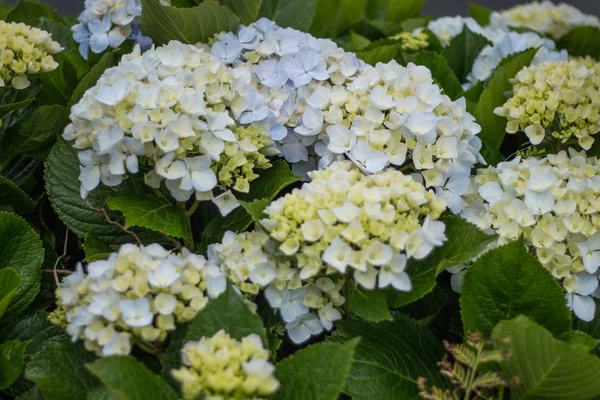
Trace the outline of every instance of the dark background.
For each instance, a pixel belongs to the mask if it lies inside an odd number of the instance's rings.
[[[425,7],[425,15],[437,17],[444,16],[463,15],[467,15],[467,0],[429,0]],[[42,0],[42,1],[55,7],[62,13],[69,14],[77,14],[83,9],[83,0]],[[596,15],[600,15],[600,0],[562,0],[562,2],[569,3],[587,13]],[[517,4],[527,3],[526,1],[512,0],[473,0],[473,2],[492,9],[499,10],[507,8]],[[8,0],[10,4],[16,2]],[[561,0],[555,0],[556,3]]]

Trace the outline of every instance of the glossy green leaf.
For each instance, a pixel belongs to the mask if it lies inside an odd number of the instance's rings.
[[[235,31],[241,20],[228,8],[213,0],[207,0],[195,7],[187,8],[165,7],[157,0],[142,0],[142,6],[141,27],[144,34],[152,38],[156,45],[162,45],[174,40],[189,44],[195,44],[199,42],[206,42],[217,33],[224,31]]]
[[[0,206],[6,206],[14,208],[19,214],[27,214],[33,211],[35,204],[23,190],[10,180],[0,175]]]
[[[438,340],[425,328],[401,314],[394,313],[393,320],[375,323],[351,319],[337,321],[332,341],[344,341],[360,337],[360,341],[356,347],[352,368],[345,385],[344,392],[350,395],[353,400],[377,400],[418,399],[417,377],[425,377],[430,384],[445,387],[445,381],[439,373],[436,363],[442,359],[444,353]]]
[[[186,232],[187,221],[184,210],[173,203],[167,200],[154,195],[141,196],[135,193],[123,191],[119,193],[117,197],[109,197],[106,202],[110,208],[122,212],[125,218],[126,226],[138,226],[150,229],[180,238],[184,237]]]
[[[92,363],[86,364],[86,368],[100,380],[109,390],[116,399],[121,400],[177,400],[178,397],[176,393],[163,378],[152,373],[148,368],[131,356],[120,356],[118,357],[111,357],[98,360]]]
[[[368,290],[361,287],[348,284],[349,292],[346,300],[348,303],[348,310],[366,321],[378,322],[386,320],[391,321],[392,317],[387,303],[385,294],[380,290]]]
[[[478,23],[482,26],[487,26],[489,23],[490,15],[492,10],[482,6],[472,3],[468,3],[469,15]]]
[[[359,340],[355,339],[342,343],[319,343],[298,351],[294,354],[289,356],[277,364],[275,374],[281,385],[279,389],[272,397],[276,400],[333,400],[337,399],[350,372],[356,347]]]
[[[447,47],[442,52],[443,56],[448,60],[448,64],[456,75],[460,82],[464,82],[472,67],[475,60],[479,54],[490,42],[483,36],[473,32],[465,25],[461,33],[452,39]]]
[[[315,14],[309,32],[318,37],[329,37],[334,38],[340,35],[352,26],[360,22],[365,12],[367,0],[318,0]]]
[[[462,96],[463,94],[461,83],[448,63],[448,61],[444,56],[432,51],[422,51],[408,59],[418,65],[422,65],[429,68],[435,81],[452,100],[456,100]]]
[[[495,249],[483,255],[468,269],[463,282],[460,301],[465,332],[481,332],[487,336],[500,321],[511,319],[519,315],[525,315],[548,329],[557,336],[571,329],[571,313],[567,306],[563,288],[541,264],[535,256],[529,254],[521,239]]]
[[[303,31],[308,31],[314,18],[318,18],[316,14],[318,0],[287,0],[285,1],[277,1],[277,3],[272,20],[280,26],[293,28]]]
[[[12,299],[3,317],[3,322],[15,317],[27,308],[39,292],[41,273],[40,267],[42,263],[44,254],[42,243],[38,236],[25,221],[16,215],[4,212],[0,212],[0,254],[0,269],[11,268],[18,273],[24,281],[14,294]]]
[[[240,19],[242,24],[249,25],[257,19],[260,8],[261,8],[262,0],[221,0],[221,3],[231,9]]]
[[[0,270],[0,319],[1,319],[9,305],[17,289],[25,282],[17,273],[14,269],[10,268],[4,268]]]
[[[496,235],[487,235],[474,225],[454,215],[442,218],[446,226],[447,242],[442,246],[433,250],[431,254],[423,260],[410,260],[407,267],[407,272],[411,279],[413,287],[409,293],[400,292],[392,289],[387,290],[386,293],[389,305],[394,308],[403,306],[417,300],[433,290],[435,286],[436,276],[448,267],[471,260],[480,254],[492,243],[496,240]]]
[[[510,357],[500,365],[506,377],[516,376],[519,380],[519,385],[511,391],[511,399],[518,400],[583,400],[595,398],[600,395],[600,359],[589,354],[587,349],[580,345],[573,345],[556,340],[550,332],[523,316],[508,321],[504,321],[497,325],[493,332],[493,338],[498,339],[510,337],[510,342],[501,344],[500,348],[505,351],[510,351]]]
[[[18,378],[22,371],[24,364],[24,355],[28,342],[21,342],[16,340],[12,340],[0,344],[0,389],[5,389],[12,385],[14,381]]]
[[[557,45],[558,49],[566,49],[570,56],[578,56],[582,57],[589,56],[600,60],[600,28],[589,26],[580,26],[573,29],[558,40]]]

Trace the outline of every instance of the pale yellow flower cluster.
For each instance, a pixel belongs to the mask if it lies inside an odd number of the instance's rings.
[[[16,89],[24,89],[30,86],[30,82],[27,76],[52,71],[58,67],[58,63],[51,56],[63,50],[59,43],[52,40],[52,35],[44,30],[31,27],[23,23],[10,23],[0,20],[0,87],[11,86]]]
[[[578,9],[568,4],[562,3],[555,5],[551,1],[533,2],[516,6],[501,12],[492,12],[490,16],[490,28],[499,28],[507,30],[511,27],[518,27],[527,28],[551,36],[556,39],[560,38],[574,28],[581,26],[600,26],[600,22],[597,17],[585,14]]]
[[[413,33],[409,32],[401,32],[391,37],[391,39],[400,40],[402,41],[400,49],[406,51],[420,51],[425,49],[429,47],[428,37],[426,33],[422,32],[417,32]]]
[[[269,352],[264,348],[260,337],[255,334],[251,334],[238,341],[230,337],[225,331],[221,330],[211,337],[203,337],[199,341],[186,343],[182,351],[182,359],[184,367],[170,372],[181,385],[184,400],[192,400],[200,398],[215,400],[245,400],[250,399],[259,400],[275,392],[279,387],[279,382],[274,376],[275,366],[269,362]]]
[[[210,297],[215,297],[225,289],[225,278],[218,272],[205,267],[205,258],[185,251],[180,254],[171,253],[156,243],[145,247],[128,244],[121,247],[118,253],[114,253],[106,260],[95,261],[87,265],[87,275],[80,266],[75,273],[67,277],[57,290],[58,301],[64,311],[67,332],[75,340],[82,339],[87,349],[104,356],[129,354],[133,343],[152,347],[156,343],[164,341],[169,331],[175,330],[175,324],[189,321],[206,306]],[[53,321],[60,324],[63,319],[62,312],[53,316]]]
[[[585,153],[570,149],[542,158],[531,157],[526,159],[516,158],[512,161],[501,163],[497,166],[479,170],[473,178],[469,194],[465,200],[466,206],[461,216],[484,230],[499,234],[499,245],[515,240],[522,234],[526,243],[544,266],[559,280],[568,292],[576,291],[581,274],[594,274],[600,265],[600,212],[600,161],[594,157],[586,157]]]
[[[547,136],[563,144],[572,145],[576,143],[584,149],[589,149],[594,141],[593,135],[600,131],[600,64],[589,60],[573,59],[569,61],[547,62],[522,69],[515,77],[512,97],[501,107],[496,108],[495,114],[509,118],[505,131],[509,133],[525,132],[531,143],[535,145],[540,144]]]

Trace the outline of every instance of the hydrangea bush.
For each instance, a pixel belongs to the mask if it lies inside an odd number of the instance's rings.
[[[421,15],[422,0],[356,1],[291,0],[276,2],[257,0],[86,0],[79,18],[63,17],[38,0],[19,0],[14,6],[0,5],[0,276],[0,397],[24,399],[339,399],[594,399],[600,396],[597,301],[600,297],[600,144],[595,137],[599,130],[600,30],[598,18],[566,4],[534,1],[502,12],[470,4],[470,16],[429,17]]]

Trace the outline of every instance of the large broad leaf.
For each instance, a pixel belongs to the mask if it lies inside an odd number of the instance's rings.
[[[281,385],[279,390],[274,394],[273,399],[290,400],[334,400],[338,398],[351,369],[355,349],[359,340],[355,339],[342,343],[322,343],[313,345],[297,352],[278,363],[275,374]]]
[[[24,282],[24,281],[17,273],[14,269],[10,268],[4,268],[0,270],[0,319],[1,319],[9,305],[13,297],[17,290]]]
[[[69,108],[78,102],[89,88],[95,86],[98,80],[104,72],[107,69],[115,65],[119,61],[121,53],[119,49],[115,49],[104,53],[101,58],[82,79],[77,85],[71,96],[69,103]]]
[[[0,341],[7,340],[15,340],[30,342],[25,353],[26,356],[33,356],[39,352],[51,341],[66,339],[67,335],[64,329],[51,323],[48,318],[48,313],[41,311],[23,313],[10,322],[10,324],[6,324],[0,327]]]
[[[85,364],[94,360],[96,356],[85,350],[82,344],[68,341],[56,341],[46,345],[42,351],[36,354],[28,364],[26,370],[26,377],[40,386],[44,395],[47,400],[86,400],[89,392],[101,383],[85,368]]]
[[[367,0],[318,0],[317,7],[314,18],[310,27],[310,33],[318,37],[330,37],[335,38],[352,26],[360,22],[365,12]]]
[[[248,335],[253,333],[259,335],[262,339],[264,344],[267,345],[266,331],[259,316],[251,310],[243,297],[230,285],[228,285],[226,291],[215,299],[210,301],[204,309],[198,313],[189,326],[186,336],[186,340],[198,340],[205,336],[212,336],[220,330],[224,330],[233,338],[239,340]]]
[[[570,56],[590,56],[597,59],[600,59],[600,28],[588,26],[581,26],[575,28],[558,40],[557,46],[558,48],[567,50]]]
[[[349,290],[349,294],[347,296],[347,304],[349,311],[368,321],[377,322],[386,320],[391,321],[392,317],[387,303],[385,293],[380,290],[368,290],[350,283],[347,286]]]
[[[370,19],[386,20],[398,24],[408,19],[419,17],[426,0],[372,0],[368,2],[367,15]]]
[[[25,154],[32,155],[49,150],[68,123],[69,112],[64,106],[58,105],[40,106],[30,114],[20,123],[15,127],[7,132],[3,139],[3,147],[8,150],[0,157],[0,160],[12,158],[18,154]]]
[[[93,210],[88,206],[104,208],[108,196],[113,193],[109,188],[101,185],[89,194],[85,200],[80,197],[80,188],[77,152],[70,144],[60,137],[52,149],[46,161],[45,178],[48,195],[55,211],[68,228],[80,237],[84,237],[88,234],[92,234],[101,240],[113,245],[134,241],[132,236],[124,232],[118,227],[109,223],[103,214]],[[134,229],[138,236],[143,242],[159,241],[160,237],[151,231],[139,229]],[[124,224],[123,218],[115,213],[109,212],[111,220]]]
[[[221,0],[221,3],[225,5],[231,9],[240,19],[243,24],[247,25],[253,22],[257,19],[260,8],[261,8],[262,0]]]
[[[499,365],[507,377],[517,376],[519,380],[519,385],[511,390],[511,398],[515,400],[583,400],[595,398],[600,395],[600,359],[589,354],[584,346],[565,343],[554,338],[550,332],[523,316],[508,321],[502,321],[494,330],[492,338],[499,339],[510,337],[510,342],[501,344],[501,348],[506,351],[510,351],[510,357]]]
[[[290,170],[288,164],[283,160],[275,160],[271,168],[260,171],[260,176],[250,184],[250,193],[243,195],[238,195],[238,199],[248,203],[257,200],[273,200],[280,191],[299,180]],[[247,229],[252,223],[252,217],[243,207],[239,207],[225,217],[219,215],[213,216],[204,228],[200,240],[199,248],[201,252],[204,252],[210,244],[217,243],[221,241],[224,234],[228,230],[236,232],[241,232]]]
[[[438,53],[431,51],[424,51],[416,54],[416,55],[407,57],[408,59],[418,65],[422,65],[430,69],[433,77],[436,82],[453,101],[459,98],[463,95],[461,83],[450,66],[447,59]]]
[[[195,44],[199,42],[207,42],[213,35],[222,31],[232,31],[236,29],[240,22],[239,18],[228,8],[213,0],[207,0],[195,7],[189,8],[164,7],[159,0],[142,0],[142,10],[141,24],[142,32],[147,36],[151,37],[156,45],[162,45],[174,40],[189,44]]]
[[[489,24],[490,15],[492,11],[487,8],[473,3],[469,3],[468,6],[469,11],[469,15],[477,22],[482,26],[485,26]]]
[[[390,289],[386,292],[389,305],[394,308],[403,306],[417,300],[433,290],[435,286],[436,276],[445,269],[451,266],[469,261],[473,259],[480,254],[492,243],[496,240],[496,235],[488,235],[484,233],[474,225],[456,216],[448,216],[441,219],[446,225],[447,240],[444,245],[436,249],[424,260],[411,260],[408,265],[407,270],[412,282],[413,287],[411,291],[406,293]]]
[[[448,61],[450,68],[454,71],[460,82],[464,82],[472,67],[475,60],[484,47],[491,43],[483,36],[473,32],[465,25],[461,33],[452,39],[449,45],[443,51],[443,55]]]
[[[571,329],[571,314],[566,305],[564,291],[559,284],[534,256],[529,255],[522,239],[521,239],[495,249],[481,256],[467,271],[461,291],[460,301],[465,332],[481,332],[488,337],[495,325],[501,321],[511,319],[519,315],[526,315],[545,327],[557,336]]]
[[[40,267],[42,263],[44,254],[42,243],[37,235],[25,221],[16,215],[4,212],[0,212],[0,254],[0,269],[11,268],[19,274],[24,281],[14,294],[12,299],[3,317],[3,322],[16,316],[25,310],[39,292],[41,273]]]
[[[121,192],[115,197],[109,197],[106,202],[111,209],[121,211],[125,217],[126,226],[138,226],[147,228],[180,238],[185,237],[187,224],[187,221],[184,210],[168,200],[161,198],[155,195],[141,196],[138,194],[130,192]]]
[[[62,21],[62,17],[51,7],[49,5],[43,4],[35,0],[19,0],[16,5],[8,14],[6,18],[6,22],[22,22],[31,26],[37,26],[42,23],[42,18],[47,18],[54,21]]]
[[[15,340],[11,340],[0,345],[0,389],[8,388],[20,375],[24,365],[24,355],[28,342],[22,342]]]
[[[33,211],[35,204],[22,189],[10,180],[0,175],[0,206],[5,206],[14,208],[19,214],[27,214]]]
[[[77,82],[77,67],[73,62],[75,60],[74,55],[79,50],[73,49],[66,53],[60,53],[54,56],[54,57],[59,64],[58,68],[51,72],[45,73],[41,75],[41,81],[43,86],[43,90],[37,100],[39,104],[46,105],[67,105],[71,98],[73,92],[76,88]]]
[[[284,27],[288,27],[304,31],[308,31],[314,18],[317,17],[316,14],[318,0],[288,0],[284,1],[272,0],[265,0],[264,3],[271,3],[270,7],[272,15],[270,18],[280,26]]]
[[[443,358],[443,350],[438,341],[428,330],[412,320],[399,313],[394,313],[394,321],[375,323],[351,319],[339,321],[331,340],[338,341],[346,341],[350,339],[360,337],[360,341],[356,348],[352,369],[346,383],[344,392],[352,396],[352,400],[377,400],[418,399],[417,377],[425,377],[429,383],[439,386],[445,386],[445,381],[437,371],[436,363]]]
[[[537,51],[535,48],[509,56],[503,60],[494,72],[487,84],[476,105],[473,114],[482,128],[482,132],[479,135],[484,145],[494,150],[499,149],[505,136],[506,118],[495,115],[493,111],[497,107],[502,106],[507,100],[505,93],[512,90],[512,85],[510,81],[520,70],[530,64]]]
[[[390,40],[382,40],[384,41],[374,42],[363,50],[357,52],[357,57],[369,64],[375,65],[379,62],[385,63],[390,61],[395,58],[402,45],[402,41]]]
[[[121,400],[177,400],[178,396],[162,377],[154,374],[145,366],[131,356],[113,357],[102,359],[86,365],[86,368],[94,374],[109,390],[116,399]]]

